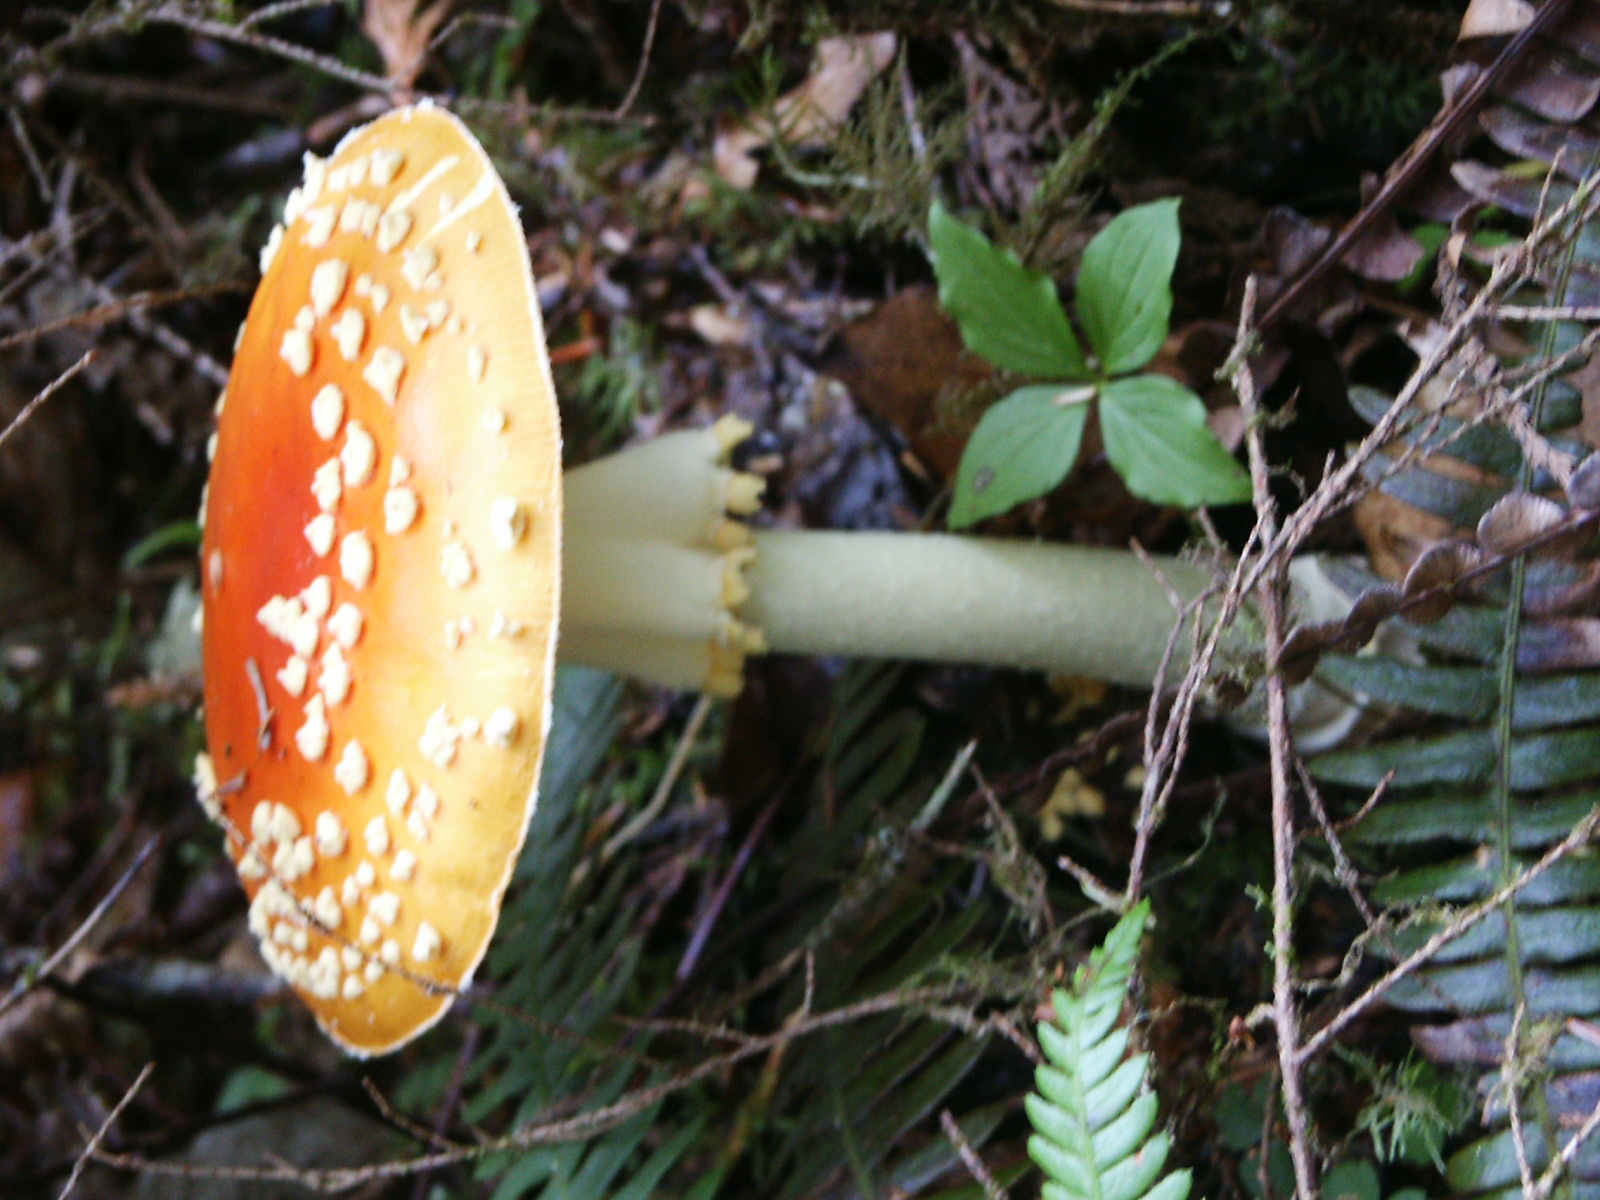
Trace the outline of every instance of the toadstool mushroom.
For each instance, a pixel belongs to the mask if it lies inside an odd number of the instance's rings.
[[[761,482],[728,466],[728,454],[750,429],[736,418],[664,438],[568,473],[564,516],[558,420],[531,271],[515,210],[486,155],[456,118],[426,105],[397,110],[350,134],[326,162],[312,157],[262,255],[263,278],[242,331],[220,414],[201,545],[207,753],[196,770],[202,802],[225,827],[266,961],[304,997],[325,1031],[361,1056],[394,1049],[436,1022],[481,960],[532,809],[549,709],[558,608],[564,656],[676,686],[736,692],[745,654],[765,650],[898,656],[1045,668],[1147,686],[1154,678],[1176,619],[1166,586],[1194,597],[1208,582],[1200,568],[1166,559],[1158,576],[1128,553],[944,535],[754,532],[741,521],[759,505]]]
[[[556,631],[560,522],[560,434],[532,278],[513,207],[487,157],[455,119],[436,109],[406,109],[350,134],[327,163],[312,159],[262,257],[263,278],[243,328],[220,412],[202,541],[207,759],[201,787],[230,831],[230,848],[251,899],[249,919],[267,962],[305,998],[325,1030],[345,1049],[364,1056],[398,1047],[438,1019],[481,961],[532,809],[548,717]],[[488,638],[496,614],[514,614],[517,637]]]

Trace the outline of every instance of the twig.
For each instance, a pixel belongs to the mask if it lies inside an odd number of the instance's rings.
[[[1521,59],[1534,40],[1563,15],[1571,0],[1546,0],[1530,20],[1444,112],[1440,113],[1400,158],[1379,189],[1350,222],[1346,224],[1317,257],[1270,304],[1256,325],[1260,329],[1272,328],[1314,283],[1320,280],[1377,221],[1419,177],[1438,149],[1448,143],[1478,109],[1479,104]]]
[[[1337,469],[1328,474],[1311,499],[1286,520],[1271,543],[1244,573],[1243,586],[1253,591],[1269,563],[1291,557],[1322,522],[1354,501],[1365,465],[1391,443],[1410,418],[1408,410],[1420,392],[1456,354],[1473,330],[1489,315],[1500,297],[1517,286],[1531,274],[1537,256],[1566,230],[1591,220],[1600,208],[1600,177],[1591,177],[1544,222],[1534,228],[1517,248],[1496,263],[1488,281],[1423,359],[1380,420]],[[1234,358],[1245,348],[1235,347]],[[1232,358],[1223,373],[1232,369]]]
[[[173,355],[188,364],[200,375],[218,387],[226,386],[229,371],[208,354],[202,351],[169,327],[135,308],[123,311],[129,326],[141,335],[149,338]],[[104,305],[123,305],[126,299],[104,283],[72,272],[69,278],[80,284]],[[42,262],[41,257],[36,251],[25,253],[31,262]],[[69,269],[62,267],[57,269],[65,273]]]
[[[1582,1124],[1563,1145],[1559,1154],[1544,1171],[1534,1188],[1525,1194],[1528,1200],[1547,1200],[1553,1190],[1584,1144],[1600,1126],[1600,1104],[1597,1104]]]
[[[0,447],[4,444],[32,415],[44,403],[87,366],[97,354],[96,350],[90,349],[28,402],[0,433]]]
[[[249,91],[214,90],[161,81],[109,76],[82,70],[63,68],[52,71],[48,78],[50,86],[101,95],[110,98],[124,98],[152,103],[194,107],[213,111],[234,112],[286,121],[295,118],[294,105],[262,97]]]
[[[940,1112],[941,1127],[969,1172],[980,1185],[988,1200],[1008,1200],[1008,1193],[994,1178],[966,1137],[948,1108]]]
[[[482,1040],[482,1026],[474,1023],[469,1025],[461,1042],[450,1078],[437,1106],[432,1129],[424,1131],[430,1134],[427,1144],[440,1148],[454,1145],[447,1136],[455,1111],[460,1103],[470,1069],[476,1059]],[[430,1190],[431,1175],[419,1174],[413,1183],[412,1200],[427,1200]]]
[[[92,1159],[97,1158],[100,1144],[111,1127],[134,1098],[153,1070],[155,1063],[149,1061],[89,1140],[83,1152],[76,1160],[58,1200],[65,1200],[73,1190],[87,1163]]]
[[[310,68],[364,90],[386,94],[394,88],[394,81],[347,66],[336,59],[316,53],[297,44],[239,25],[233,25],[198,17],[175,4],[155,8],[145,18],[148,22],[173,25],[199,35],[269,53]]]
[[[1175,592],[1168,588],[1179,614],[1160,661],[1145,719],[1143,750],[1146,775],[1135,822],[1135,844],[1131,855],[1125,897],[1118,911],[1124,911],[1138,899],[1143,885],[1144,868],[1153,835],[1159,826],[1177,779],[1176,767],[1186,755],[1194,708],[1222,637],[1225,624],[1238,605],[1231,591],[1208,634],[1201,636],[1206,604],[1215,597],[1205,593],[1187,605],[1178,604]],[[1166,723],[1156,735],[1163,706],[1162,685],[1179,639],[1192,622],[1193,636],[1200,644],[1193,649],[1189,667],[1166,714]],[[1150,566],[1160,582],[1160,572],[1137,543],[1132,551]]]
[[[1526,1014],[1526,1003],[1517,1004],[1504,1044],[1501,1074],[1502,1085],[1505,1090],[1508,1118],[1523,1196],[1529,1196],[1535,1187],[1526,1141],[1520,1095],[1519,1051]]]
[[[1535,322],[1561,321],[1584,322],[1600,321],[1600,305],[1517,305],[1510,304],[1494,307],[1493,314],[1496,318],[1504,320]]]
[[[139,293],[43,324],[32,326],[0,339],[0,352],[65,329],[83,329],[105,324],[122,318],[135,311],[183,303],[208,296],[237,293],[240,289],[232,285],[221,285],[202,289]]]
[[[1318,1176],[1310,1145],[1309,1123],[1299,1067],[1300,1015],[1297,999],[1293,934],[1295,834],[1292,807],[1293,747],[1288,714],[1287,684],[1277,664],[1287,632],[1285,602],[1289,585],[1286,558],[1273,560],[1256,591],[1269,670],[1265,682],[1268,715],[1273,863],[1272,910],[1273,1012],[1290,1148],[1299,1200],[1317,1200]],[[1240,355],[1232,381],[1246,420],[1246,442],[1257,524],[1269,544],[1278,525],[1263,437],[1265,422],[1246,356]],[[1251,344],[1257,277],[1247,278],[1235,344]]]
[[[1507,901],[1556,864],[1590,841],[1600,824],[1600,806],[1573,827],[1565,838],[1507,884],[1457,917],[1345,1007],[1301,1047],[1299,1060],[1306,1063],[1324,1050],[1337,1034],[1373,1005],[1392,987],[1434,959],[1441,948],[1464,934],[1503,907]]]
[[[279,0],[242,17],[238,23],[239,28],[249,28],[287,15],[322,7],[337,7],[341,0]]]
[[[597,860],[603,866],[622,848],[637,837],[655,821],[671,796],[689,755],[712,708],[712,698],[703,694],[697,701],[649,802],[603,845]]]
[[[34,971],[24,973],[0,1001],[0,1013],[4,1013],[29,990],[51,974],[79,945],[120,896],[159,844],[159,837],[151,837],[135,856],[134,860],[69,938]]]
[[[1304,762],[1297,757],[1295,761],[1295,769],[1313,814],[1334,858],[1335,877],[1348,894],[1369,930],[1375,928],[1379,918],[1361,891],[1359,873],[1350,859],[1323,802],[1320,792]],[[1386,789],[1380,785],[1374,795]]]
[[[15,140],[22,151],[30,173],[46,205],[54,205],[54,195],[44,168],[20,115],[13,105],[7,105],[6,109],[9,123]]]
[[[619,119],[626,117],[641,90],[646,77],[657,30],[662,0],[652,0],[641,49],[639,62],[634,76],[626,93],[614,112],[614,116]]]
[[[441,1134],[429,1129],[393,1107],[370,1076],[363,1076],[361,1081],[363,1089],[385,1120],[416,1140],[437,1150],[448,1150],[461,1148]]]
[[[887,994],[818,1014],[798,1014],[777,1031],[698,1064],[677,1077],[627,1094],[611,1104],[571,1118],[530,1122],[501,1137],[480,1144],[352,1168],[303,1169],[286,1163],[262,1167],[223,1166],[194,1166],[153,1161],[140,1156],[95,1150],[93,1160],[115,1168],[163,1176],[292,1183],[315,1192],[337,1193],[376,1181],[399,1178],[475,1160],[491,1154],[591,1139],[672,1096],[720,1074],[748,1058],[764,1054],[798,1038],[884,1014],[950,998],[953,989],[932,987]]]

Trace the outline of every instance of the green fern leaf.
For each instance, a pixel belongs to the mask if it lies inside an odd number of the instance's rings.
[[[1036,1093],[1025,1097],[1025,1108],[1035,1131],[1028,1144],[1029,1155],[1048,1177],[1041,1194],[1047,1200],[1186,1200],[1192,1179],[1186,1169],[1161,1177],[1170,1145],[1166,1131],[1157,1128],[1157,1101],[1145,1082],[1149,1055],[1125,1056],[1130,1034],[1117,1024],[1137,959],[1138,942],[1149,912],[1147,900],[1127,913],[1074,977],[1072,989],[1055,991],[1055,1021],[1041,1024],[1037,1034],[1048,1062],[1036,1071]]]

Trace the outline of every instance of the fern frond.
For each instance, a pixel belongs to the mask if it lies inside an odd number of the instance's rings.
[[[1166,1131],[1157,1127],[1157,1102],[1146,1081],[1148,1053],[1125,1058],[1130,1033],[1118,1021],[1136,963],[1139,940],[1148,916],[1148,900],[1129,911],[1075,975],[1071,991],[1058,989],[1054,997],[1055,1020],[1038,1026],[1039,1041],[1049,1063],[1036,1069],[1037,1093],[1025,1097],[1025,1108],[1035,1131],[1028,1143],[1029,1154],[1048,1176],[1041,1193],[1045,1200],[1186,1200],[1192,1181],[1188,1170],[1161,1175],[1171,1143]]]

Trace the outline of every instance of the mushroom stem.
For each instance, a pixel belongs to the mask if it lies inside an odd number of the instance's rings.
[[[1174,558],[1139,558],[1128,551],[948,534],[751,530],[736,518],[756,509],[761,481],[728,468],[727,454],[750,430],[744,422],[726,417],[710,429],[669,434],[567,473],[560,650],[565,659],[608,668],[655,683],[732,695],[738,691],[745,654],[763,651],[913,659],[1038,669],[1146,688],[1154,683],[1184,608],[1205,594],[1214,579],[1203,567]],[[1295,723],[1304,747],[1333,744],[1356,719],[1358,704],[1311,683],[1295,689]],[[1304,619],[1325,620],[1344,615],[1349,601],[1323,578],[1315,559],[1292,565],[1296,606]],[[1247,653],[1259,644],[1249,612],[1236,625],[1227,649]],[[1166,677],[1175,680],[1188,665],[1189,637],[1177,637]]]
[[[772,649],[787,652],[918,659],[1038,669],[1147,688],[1155,680],[1178,616],[1157,572],[1181,599],[1199,597],[1211,580],[1202,568],[1178,560],[1141,561],[1128,551],[929,533],[773,531],[756,533],[756,556],[744,574],[751,594],[741,614],[761,631]],[[1179,647],[1173,664],[1180,674],[1187,657]]]

